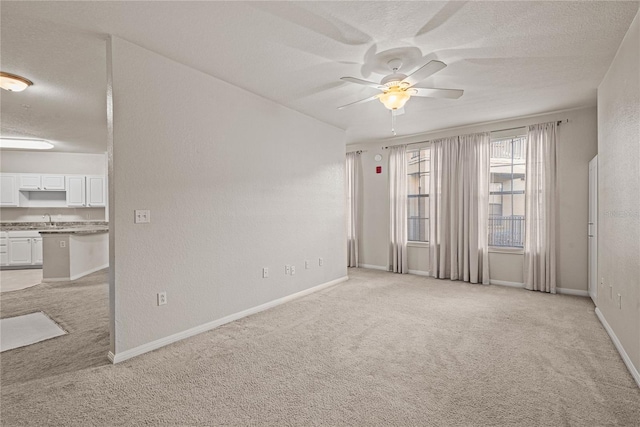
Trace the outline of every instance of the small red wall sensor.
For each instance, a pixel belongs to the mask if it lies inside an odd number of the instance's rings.
[[[376,173],[378,174],[382,173],[382,166],[376,166]]]

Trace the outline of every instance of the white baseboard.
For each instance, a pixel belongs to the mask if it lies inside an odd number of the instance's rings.
[[[584,290],[578,290],[566,288],[556,288],[556,292],[559,294],[572,295],[574,296],[589,297],[589,295],[588,291]]]
[[[385,271],[389,271],[388,267],[384,266],[373,265],[365,264],[359,264],[359,268],[364,268],[378,270]]]
[[[409,274],[417,275],[422,276],[430,276],[430,272],[426,271],[416,270],[408,270]]]
[[[567,288],[556,288],[556,292],[559,294],[587,297],[589,296],[588,291],[571,289]],[[525,288],[525,283],[496,280],[491,279],[489,284],[495,285],[512,287],[521,288]]]
[[[610,326],[604,317],[601,311],[596,306],[595,312],[598,318],[607,332],[623,360],[630,373],[634,379],[639,388],[640,386],[640,373],[636,367],[633,364],[630,358],[623,347],[612,328]]]
[[[115,364],[131,358],[154,350],[184,339],[210,330],[225,324],[274,307],[335,285],[348,280],[348,275],[319,285],[260,305],[195,327],[139,346],[116,354],[109,352],[108,357],[111,362]]]
[[[495,285],[513,287],[520,288],[524,288],[524,283],[506,281],[498,280],[491,279],[490,282],[491,285]]]

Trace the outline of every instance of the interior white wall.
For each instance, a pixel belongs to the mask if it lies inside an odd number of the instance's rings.
[[[110,255],[115,341],[111,350],[116,356],[123,352],[324,283],[347,276],[344,170],[344,132],[123,40],[113,37],[110,42],[110,83],[113,94],[113,126],[110,216],[113,239]],[[150,224],[133,224],[135,208],[151,210]],[[168,305],[156,306],[156,293],[166,290]],[[284,264],[296,265],[296,275],[285,275]],[[262,279],[262,267],[269,267],[269,278]],[[304,260],[310,260],[310,269],[304,269]],[[319,267],[318,258],[324,258],[324,266]]]
[[[636,371],[640,371],[640,52],[639,14],[636,16],[598,90],[598,120],[599,126],[598,157],[598,275],[603,282],[598,284],[597,306],[619,340],[635,367]],[[620,306],[617,294],[622,297]]]
[[[105,154],[66,153],[50,152],[16,151],[1,150],[0,155],[0,171],[4,173],[40,173],[63,174],[106,175],[106,169]],[[51,214],[54,221],[104,221],[106,212],[105,208],[86,208],[82,209],[70,208],[0,208],[0,222],[43,222],[43,215],[47,213]]]
[[[521,127],[537,123],[568,119],[568,123],[563,123],[558,129],[558,196],[559,200],[557,241],[558,247],[558,287],[583,291],[587,291],[587,244],[586,227],[588,212],[588,162],[597,153],[597,114],[595,106],[573,110],[539,115],[534,117],[516,118],[496,123],[480,124],[407,137],[347,146],[347,151],[363,150],[361,157],[363,176],[361,181],[362,207],[361,211],[362,231],[360,242],[360,263],[364,266],[374,266],[385,269],[389,264],[389,212],[388,189],[388,151],[382,147],[402,143],[411,143],[470,133]],[[514,283],[523,283],[523,254],[502,253],[490,253],[490,274],[492,280]],[[409,246],[408,251],[409,269],[416,271],[429,271],[428,249]],[[375,165],[383,165],[383,174],[375,174]],[[375,154],[381,154],[384,159],[379,163],[374,160]]]
[[[105,175],[106,171],[105,154],[68,153],[52,152],[16,151],[1,150],[0,155],[0,168],[3,173],[40,173],[65,174]]]

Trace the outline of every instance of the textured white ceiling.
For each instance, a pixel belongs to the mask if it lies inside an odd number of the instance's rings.
[[[115,35],[313,117],[346,130],[349,143],[390,137],[390,113],[377,101],[338,111],[336,107],[378,93],[373,89],[339,81],[342,75],[379,81],[387,72],[383,64],[396,55],[403,56],[406,75],[430,59],[442,60],[449,66],[418,86],[465,89],[465,95],[457,100],[411,98],[396,126],[399,136],[473,123],[596,104],[596,90],[637,10],[639,2],[474,2],[17,2],[1,1],[1,70],[23,75],[35,81],[35,85],[23,93],[1,93],[1,128],[3,135],[30,135],[57,141],[60,151],[100,152],[106,149],[105,87],[106,83],[105,41],[107,34]]]

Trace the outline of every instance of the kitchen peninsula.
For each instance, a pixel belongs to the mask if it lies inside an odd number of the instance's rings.
[[[43,251],[43,282],[74,280],[109,266],[109,238],[107,225],[89,225],[84,226],[63,228],[53,228],[41,230]]]

